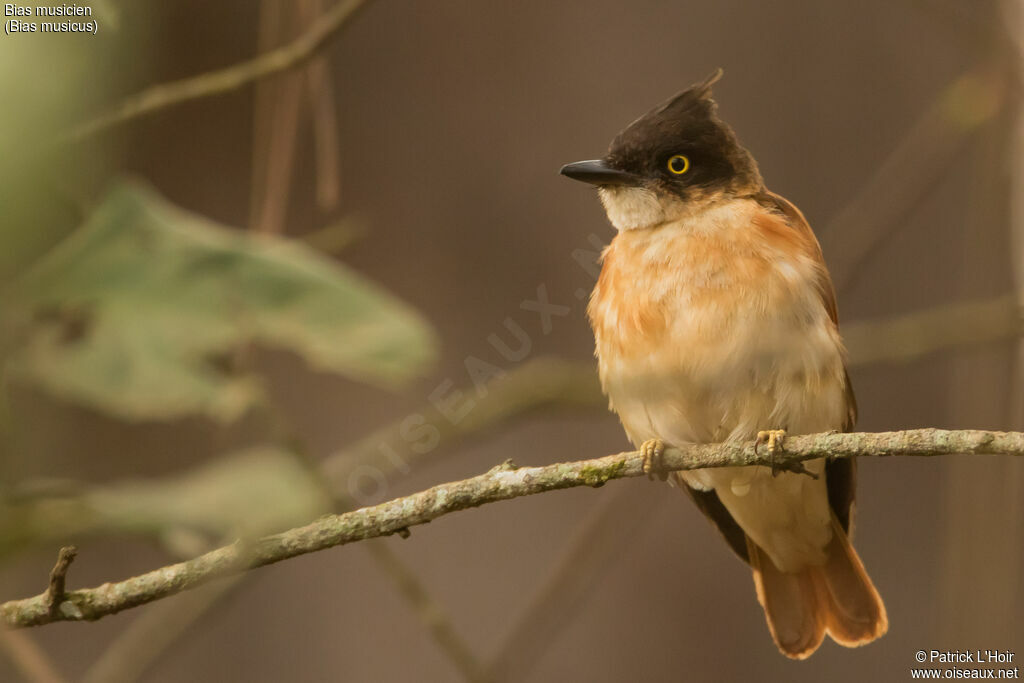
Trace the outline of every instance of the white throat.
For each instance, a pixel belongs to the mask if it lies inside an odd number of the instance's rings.
[[[683,209],[680,203],[660,197],[653,191],[639,187],[607,186],[599,188],[599,195],[609,220],[617,230],[621,232],[629,230],[649,228],[671,219]]]

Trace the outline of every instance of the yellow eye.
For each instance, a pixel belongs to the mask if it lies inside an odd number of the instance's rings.
[[[690,167],[690,162],[687,156],[678,154],[669,158],[667,165],[668,170],[675,175],[681,175],[686,173]]]

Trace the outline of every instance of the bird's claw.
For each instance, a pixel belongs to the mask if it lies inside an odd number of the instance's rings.
[[[759,455],[758,448],[762,445],[767,446],[768,455],[771,461],[771,469],[773,477],[777,476],[779,472],[787,469],[779,463],[776,458],[776,454],[781,451],[784,439],[786,434],[785,430],[777,429],[779,430],[763,430],[758,432],[754,444],[754,449],[755,455]]]
[[[663,441],[659,439],[651,439],[642,443],[640,447],[640,452],[643,459],[643,472],[647,475],[650,480],[654,480],[655,476],[662,481],[667,480],[668,474],[662,468],[661,459],[664,453],[665,445]]]
[[[782,429],[768,430],[758,431],[754,446],[756,454],[759,445],[767,445],[769,455],[773,456],[777,450],[781,450],[784,439],[786,435],[786,431]]]
[[[773,478],[783,471],[806,475],[816,480],[819,476],[805,467],[802,462],[787,462],[779,460],[776,456],[783,451],[783,443],[786,436],[786,431],[780,429],[759,431],[756,437],[754,445],[755,455],[759,455],[758,446],[766,445],[770,461],[770,466]]]

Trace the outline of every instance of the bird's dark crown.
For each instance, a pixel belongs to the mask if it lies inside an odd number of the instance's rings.
[[[763,189],[763,183],[756,163],[750,153],[740,145],[732,129],[717,117],[715,101],[711,98],[711,87],[723,74],[719,68],[703,81],[679,93],[642,116],[619,133],[612,142],[604,161],[609,167],[635,175],[641,184],[655,190],[667,191],[686,200],[694,200],[716,193],[753,193]],[[675,155],[684,155],[688,168],[684,173],[676,174],[669,169],[669,162]]]

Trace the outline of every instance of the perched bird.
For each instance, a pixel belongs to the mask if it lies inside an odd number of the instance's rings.
[[[756,162],[719,116],[710,91],[721,70],[644,114],[617,135],[603,159],[567,164],[560,173],[595,186],[617,234],[602,255],[602,269],[588,306],[602,385],[630,440],[653,462],[665,446],[756,439],[774,453],[786,432],[800,434],[852,429],[857,411],[838,328],[835,294],[818,242],[800,210],[766,188]],[[859,646],[882,636],[888,628],[885,607],[850,542],[856,470],[850,458],[808,461],[805,474],[759,466],[702,469],[675,473],[671,476],[718,528],[732,548],[752,568],[756,590],[773,639],[783,654],[802,660],[817,650],[826,633],[842,646]]]

